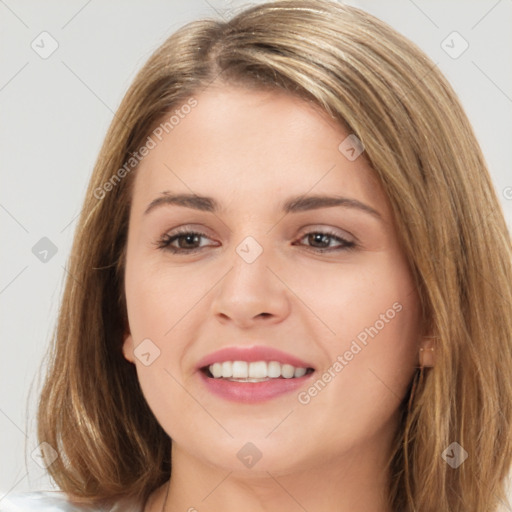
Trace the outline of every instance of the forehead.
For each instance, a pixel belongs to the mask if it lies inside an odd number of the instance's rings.
[[[350,134],[318,107],[301,99],[279,91],[258,91],[228,86],[214,86],[175,107],[164,119],[163,123],[172,118],[173,123],[162,124],[157,136],[150,135],[156,144],[143,159],[137,170],[134,193],[134,203],[140,200],[148,201],[165,190],[210,195],[235,201],[237,197],[246,201],[249,196],[255,201],[279,199],[289,195],[336,192],[379,203],[384,200],[380,187],[364,155],[352,161],[339,148]],[[183,108],[186,104],[195,106]]]

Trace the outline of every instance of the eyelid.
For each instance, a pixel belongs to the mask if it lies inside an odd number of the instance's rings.
[[[330,235],[335,236],[346,239],[347,241],[352,242],[359,244],[359,239],[354,235],[348,231],[343,229],[324,225],[320,224],[315,224],[311,225],[308,225],[301,228],[300,232],[305,232],[305,234],[312,232],[323,232]]]

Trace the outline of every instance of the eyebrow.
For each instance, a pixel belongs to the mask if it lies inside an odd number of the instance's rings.
[[[383,219],[380,213],[370,206],[355,199],[332,195],[304,195],[288,198],[283,204],[282,209],[284,213],[295,213],[323,208],[336,207],[343,207],[355,209],[369,214],[382,221]],[[164,191],[160,196],[156,198],[149,204],[144,213],[144,216],[157,207],[164,205],[175,205],[208,212],[215,213],[220,211],[220,205],[214,198],[206,196],[199,196],[195,194],[172,194],[168,191]]]

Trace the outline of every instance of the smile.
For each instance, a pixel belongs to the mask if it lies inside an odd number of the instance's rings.
[[[306,385],[315,372],[315,368],[304,360],[289,353],[278,350],[271,346],[258,345],[249,347],[237,346],[224,348],[208,355],[199,361],[196,367],[203,384],[210,393],[229,401],[248,403],[254,403],[266,401],[287,393],[291,393]]]

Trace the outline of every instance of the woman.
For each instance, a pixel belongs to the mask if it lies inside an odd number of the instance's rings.
[[[137,76],[112,122],[91,179],[75,239],[50,368],[40,402],[39,431],[52,476],[66,497],[35,496],[34,509],[56,499],[58,510],[207,511],[211,510],[420,511],[494,511],[505,501],[504,480],[511,466],[512,384],[512,276],[510,239],[481,151],[454,91],[432,63],[417,47],[379,20],[357,9],[320,0],[271,2],[242,12],[229,22],[197,21],[176,32],[157,50]]]

